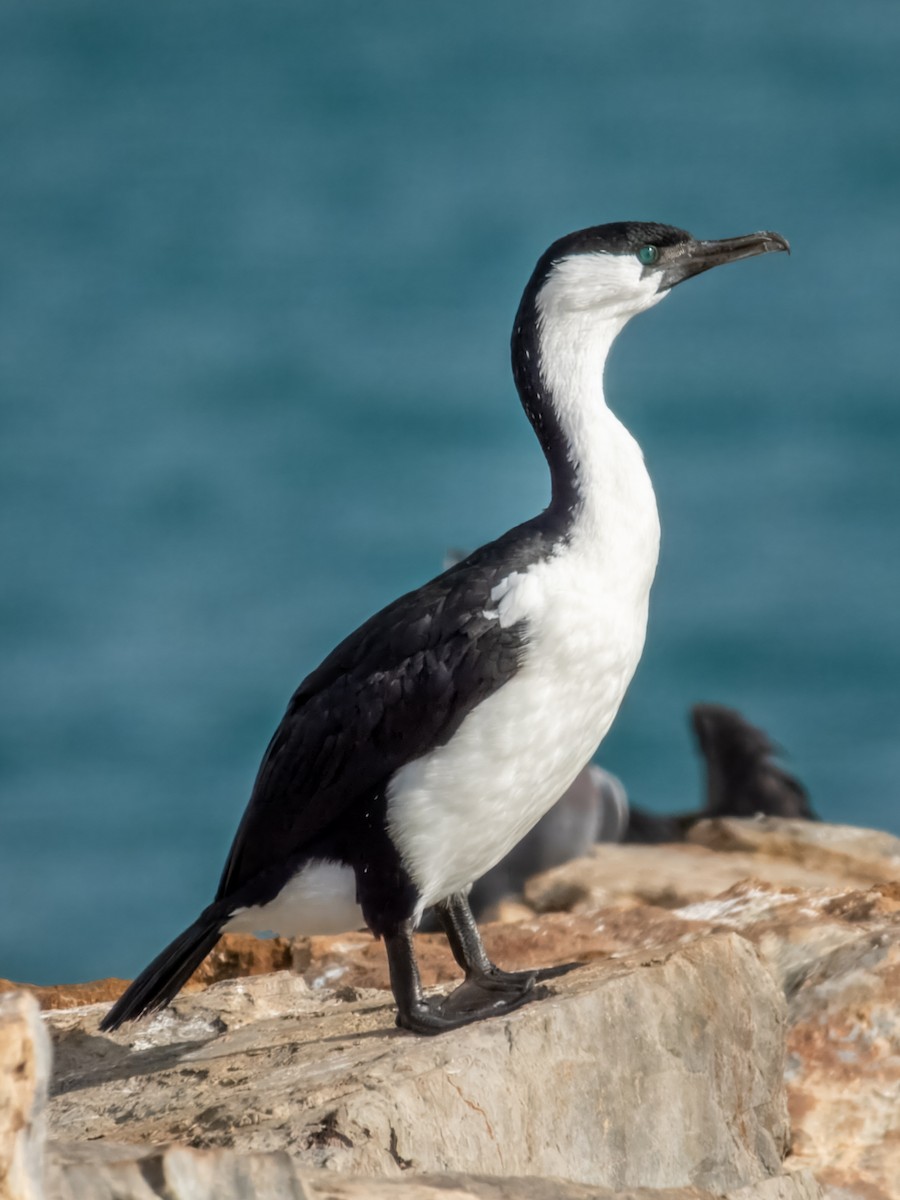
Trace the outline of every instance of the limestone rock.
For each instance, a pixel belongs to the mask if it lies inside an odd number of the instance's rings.
[[[524,899],[535,912],[565,911],[586,912],[613,904],[647,904],[664,908],[675,908],[716,896],[750,877],[777,887],[796,887],[808,889],[859,887],[900,878],[900,839],[871,831],[852,831],[857,836],[848,843],[854,850],[840,850],[841,838],[821,832],[844,829],[811,822],[766,820],[721,820],[700,822],[691,832],[689,843],[654,846],[597,844],[588,855],[534,877],[526,884]]]
[[[282,938],[263,939],[247,935],[229,934],[224,936],[200,966],[185,986],[186,991],[198,990],[221,980],[268,973],[292,968],[293,950],[291,940]],[[91,982],[45,986],[16,983],[0,979],[0,994],[13,990],[27,990],[37,999],[42,1009],[49,1010],[72,1008],[100,1002],[111,1003],[120,996],[127,986],[127,981],[115,977]]]
[[[475,1176],[452,1172],[436,1176],[378,1178],[349,1176],[300,1168],[285,1152],[239,1154],[229,1151],[199,1151],[181,1148],[156,1151],[110,1154],[101,1162],[80,1157],[61,1158],[53,1175],[53,1200],[201,1200],[386,1200],[646,1200],[820,1200],[821,1192],[813,1177],[805,1172],[775,1177],[723,1194],[693,1188],[633,1189],[623,1192],[544,1177]]]
[[[597,847],[598,854],[533,880],[526,894],[542,905],[563,899],[574,911],[544,915],[540,923],[553,919],[561,939],[565,921],[577,932],[593,924],[597,940],[592,949],[615,956],[637,948],[668,947],[729,928],[755,943],[787,997],[789,1018],[786,1081],[793,1130],[791,1163],[811,1167],[833,1200],[896,1200],[900,1193],[900,852],[900,841],[886,834],[801,821],[704,821],[693,833],[707,844],[683,847]],[[744,878],[718,895],[709,895],[734,869]],[[670,905],[677,897],[681,904],[664,912],[638,900],[642,895]],[[895,872],[894,881],[865,886]]]
[[[36,1001],[26,993],[16,992],[0,997],[0,1200],[42,1200],[44,1113],[50,1065],[49,1039],[41,1021]]]
[[[672,915],[708,922],[713,929],[735,928],[756,944],[784,990],[788,1003],[786,1082],[793,1129],[792,1163],[811,1167],[834,1200],[895,1200],[900,1193],[900,884],[881,884],[864,891],[781,892],[748,882],[717,899],[690,906]]]
[[[227,983],[180,997],[171,1011],[108,1038],[97,1034],[97,1022],[122,982],[39,990],[45,1007],[105,1001],[101,1006],[51,1016],[59,1051],[52,1119],[60,1150],[47,1200],[191,1200],[273,1195],[310,1199],[511,1200],[576,1199],[703,1200],[713,1192],[738,1200],[818,1200],[820,1190],[803,1168],[813,1169],[829,1200],[899,1200],[900,1162],[900,842],[889,835],[806,822],[715,820],[694,827],[691,843],[675,846],[598,846],[592,855],[531,881],[524,903],[502,906],[508,921],[483,927],[488,952],[504,967],[576,961],[592,964],[554,985],[555,995],[509,1017],[427,1041],[394,1031],[386,968],[383,948],[362,932],[288,942],[226,937],[190,985],[290,967],[292,972]],[[443,936],[422,934],[416,944],[427,986],[459,977]],[[778,991],[787,1003],[786,1091],[793,1127],[788,1175],[774,1174],[787,1141],[777,1062]],[[29,1155],[39,1161],[38,1141],[32,1134]]]
[[[0,995],[22,992],[26,992],[32,996],[43,1010],[80,1007],[89,1004],[104,1002],[110,1003],[120,995],[127,985],[127,981],[115,978],[110,978],[82,983],[55,985],[37,985],[0,979]]]
[[[748,941],[729,932],[657,955],[593,964],[556,982],[551,995],[516,1012],[428,1040],[397,1032],[391,995],[380,992],[327,994],[286,973],[221,984],[184,998],[152,1020],[107,1036],[97,1033],[102,1007],[51,1014],[59,1058],[50,1116],[53,1136],[66,1141],[90,1139],[226,1148],[250,1154],[284,1149],[301,1165],[387,1178],[428,1171],[551,1176],[608,1188],[691,1187],[726,1193],[778,1174],[788,1138],[783,1092],[783,1000]]]
[[[859,827],[773,818],[746,820],[723,818],[699,822],[689,833],[690,842],[720,851],[752,853],[757,859],[764,857],[770,861],[786,861],[802,869],[830,873],[832,880],[852,884],[892,883],[900,879],[900,839],[888,833]]]

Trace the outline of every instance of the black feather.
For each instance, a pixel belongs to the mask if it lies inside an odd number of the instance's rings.
[[[105,1016],[99,1027],[101,1031],[115,1030],[124,1022],[144,1016],[168,1005],[219,939],[222,925],[222,912],[211,907],[161,952],[133,982]]]

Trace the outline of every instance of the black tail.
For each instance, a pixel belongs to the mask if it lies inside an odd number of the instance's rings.
[[[131,984],[109,1011],[99,1026],[101,1031],[115,1030],[124,1022],[142,1017],[168,1005],[221,936],[224,919],[221,913],[210,913],[208,909],[189,927],[157,956]]]

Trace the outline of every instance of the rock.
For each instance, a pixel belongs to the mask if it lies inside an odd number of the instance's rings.
[[[82,983],[46,986],[21,983],[0,979],[0,995],[12,993],[26,992],[32,996],[42,1009],[47,1010],[81,1007],[87,1004],[113,1001],[127,987],[127,981],[113,978]]]
[[[206,986],[223,980],[241,978],[292,969],[294,956],[293,946],[290,939],[280,937],[260,938],[245,934],[225,934],[190,979],[194,984]]]
[[[224,936],[184,987],[186,991],[197,990],[222,980],[268,973],[292,968],[294,953],[291,940],[283,938],[257,938],[249,935],[229,934]],[[0,994],[14,990],[27,990],[35,997],[43,1010],[68,1009],[101,1002],[111,1003],[120,996],[129,982],[115,977],[92,982],[46,986],[16,983],[0,979]]]
[[[196,990],[206,981],[289,967],[291,972],[225,982],[180,998],[172,1010],[111,1037],[97,1035],[97,1023],[121,981],[41,990],[44,1005],[105,1003],[50,1016],[59,1049],[52,1119],[59,1146],[48,1199],[185,1200],[280,1194],[308,1200],[402,1197],[477,1200],[601,1197],[605,1200],[701,1200],[714,1192],[738,1200],[818,1200],[812,1169],[830,1200],[898,1200],[900,1193],[900,841],[885,834],[806,822],[714,820],[697,824],[690,843],[676,846],[597,846],[592,855],[530,881],[524,902],[501,906],[506,922],[483,927],[486,945],[500,965],[517,967],[575,960],[591,965],[554,984],[555,995],[507,1017],[428,1041],[395,1032],[383,948],[363,932],[285,942],[228,937],[191,983]],[[442,935],[423,935],[416,940],[426,986],[459,977]],[[787,1174],[776,1173],[787,1139],[774,1029],[787,1002],[785,1082],[793,1129]],[[40,1158],[31,1135],[31,1162]]]
[[[861,890],[834,885],[812,889],[786,887],[750,878],[713,897],[668,910],[629,901],[610,907],[590,908],[584,898],[577,912],[536,915],[514,925],[485,926],[485,940],[500,963],[613,960],[636,953],[662,954],[716,932],[734,930],[757,946],[788,1001],[786,1084],[793,1131],[791,1163],[810,1167],[838,1200],[897,1200],[900,1162],[900,884],[881,884]],[[345,985],[374,978],[375,955],[362,936],[312,940],[301,958],[307,979],[314,983],[337,969]],[[655,847],[633,848],[653,861],[644,871],[634,865],[633,888],[643,888],[646,875],[658,870],[658,886],[676,891],[671,877],[683,870],[681,862],[664,877]],[[434,978],[452,978],[453,964],[438,940],[429,939],[423,958]],[[581,880],[585,864],[570,864]],[[743,852],[721,856],[744,859]]]
[[[865,830],[871,840],[856,838],[856,854],[829,848],[821,830],[838,828],[805,821],[777,821],[773,819],[746,821],[722,820],[700,822],[691,832],[689,842],[672,845],[596,845],[587,856],[533,877],[525,887],[524,899],[534,911],[593,911],[611,904],[647,904],[671,909],[716,896],[750,877],[778,887],[796,887],[812,889],[857,887],[900,877],[900,857],[891,869],[893,846],[900,852],[900,840]],[[817,840],[806,843],[800,835],[809,832]],[[708,846],[702,839],[717,843]]]
[[[41,1200],[43,1193],[44,1110],[50,1067],[49,1039],[42,1024],[37,1004],[27,993],[17,992],[0,997],[0,1200]]]
[[[788,1000],[786,1084],[793,1131],[791,1163],[812,1168],[833,1200],[897,1200],[900,1176],[900,882],[864,886],[896,871],[900,841],[883,833],[802,822],[716,820],[700,823],[693,832],[707,845],[666,847],[601,847],[589,858],[532,880],[525,894],[539,905],[566,903],[574,911],[551,914],[557,923],[569,920],[575,938],[594,925],[594,951],[615,955],[655,945],[661,949],[731,928],[756,944]],[[734,872],[745,877],[717,896],[705,895]],[[638,900],[640,896],[681,905],[664,912]],[[614,907],[603,906],[603,894],[615,896]]]
[[[806,870],[829,873],[833,881],[848,884],[892,883],[900,879],[900,839],[887,833],[858,827],[771,818],[748,820],[725,818],[700,822],[690,831],[690,842],[718,851],[750,853],[758,859],[763,857],[771,862],[786,861]]]
[[[512,1014],[428,1040],[396,1031],[393,1002],[385,992],[362,991],[342,1000],[287,973],[219,984],[205,992],[181,997],[171,1009],[111,1036],[97,1034],[101,1007],[50,1014],[59,1054],[50,1117],[53,1136],[64,1141],[105,1139],[155,1145],[175,1141],[194,1148],[223,1147],[246,1155],[285,1150],[300,1165],[385,1178],[451,1170],[500,1175],[550,1176],[613,1189],[690,1187],[725,1193],[777,1176],[788,1144],[783,1075],[784,1006],[773,980],[746,939],[728,932],[659,954],[595,963],[554,983],[553,994]]]
[[[691,922],[706,921],[712,929],[737,929],[757,945],[787,996],[789,1020],[786,1073],[788,1099],[793,1128],[792,1164],[811,1167],[834,1200],[896,1200],[900,1178],[900,884],[880,884],[867,890],[807,892],[778,890],[747,882],[716,900],[690,906],[674,914]]]
[[[476,1176],[452,1172],[436,1176],[417,1176],[391,1179],[346,1176],[302,1169],[286,1154],[279,1152],[240,1155],[230,1151],[196,1151],[180,1147],[134,1155],[112,1155],[105,1162],[63,1161],[58,1165],[54,1181],[55,1200],[153,1200],[254,1200],[258,1197],[282,1200],[548,1200],[819,1200],[821,1192],[812,1176],[805,1172],[775,1177],[727,1193],[703,1191],[695,1188],[629,1189],[626,1193],[552,1178]]]
[[[241,1154],[225,1151],[201,1152],[182,1147],[174,1147],[167,1150],[132,1153],[120,1148],[106,1155],[69,1153],[58,1156],[48,1180],[53,1200],[167,1200],[304,1200],[314,1194],[290,1156],[283,1152]]]

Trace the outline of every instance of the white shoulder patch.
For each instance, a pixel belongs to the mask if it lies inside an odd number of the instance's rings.
[[[525,619],[534,619],[543,608],[543,596],[537,572],[525,572],[513,572],[502,580],[492,589],[491,596],[501,627],[507,628]]]

